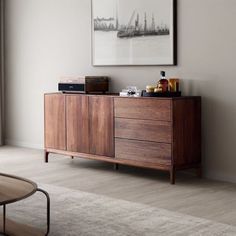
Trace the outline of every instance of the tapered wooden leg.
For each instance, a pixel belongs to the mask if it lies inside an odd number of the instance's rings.
[[[170,172],[170,182],[171,184],[175,184],[175,168],[173,167],[171,167]]]
[[[196,169],[196,174],[198,178],[202,178],[202,170],[201,166]]]
[[[45,149],[44,156],[45,162],[48,163],[48,159],[49,151],[48,153]]]
[[[119,164],[114,164],[114,170],[118,170],[119,168]]]
[[[71,156],[71,159],[74,159],[74,156]]]

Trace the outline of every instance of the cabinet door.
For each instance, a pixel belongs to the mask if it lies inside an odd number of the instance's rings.
[[[113,99],[112,97],[106,97],[92,96],[90,97],[89,98],[89,106],[90,128],[90,152],[91,154],[107,156],[112,157],[114,157],[114,132]]]
[[[66,150],[66,132],[65,111],[65,96],[61,94],[47,94],[49,95],[45,95],[45,101],[44,99],[45,105],[45,148],[49,148],[62,150]]]
[[[67,134],[67,150],[69,151],[85,153],[89,153],[89,129],[88,108],[88,96],[80,95],[67,95],[66,98],[66,112]]]

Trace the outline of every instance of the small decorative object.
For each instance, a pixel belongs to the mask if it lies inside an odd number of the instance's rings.
[[[176,4],[177,0],[98,0],[92,0],[92,44],[93,64],[94,66],[115,65],[176,65],[176,11]]]
[[[154,91],[156,87],[156,86],[151,85],[147,85],[146,88],[146,92],[154,92]]]
[[[157,88],[154,89],[154,93],[158,93],[162,92],[162,88],[155,87]]]
[[[125,90],[124,88],[121,93],[120,91],[120,96],[127,97],[141,97],[142,93],[142,91],[136,88],[138,87],[135,86],[127,86]]]
[[[178,92],[180,90],[179,87],[179,79],[175,78],[170,78],[169,81],[169,91],[174,92]]]

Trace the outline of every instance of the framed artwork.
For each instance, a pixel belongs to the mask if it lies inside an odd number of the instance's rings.
[[[151,65],[177,65],[177,52],[176,48],[177,44],[177,17],[176,8],[177,0],[92,0],[92,58],[94,66]]]

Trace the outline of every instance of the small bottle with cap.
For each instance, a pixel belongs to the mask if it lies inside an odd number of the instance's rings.
[[[162,71],[160,72],[161,78],[158,83],[158,87],[159,91],[164,92],[168,92],[168,79],[167,81],[165,71]]]

